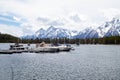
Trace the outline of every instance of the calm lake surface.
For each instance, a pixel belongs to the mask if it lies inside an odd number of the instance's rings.
[[[0,80],[120,80],[120,45],[79,45],[81,46],[71,45],[76,49],[73,51],[68,52],[50,53],[44,53],[46,54],[40,53],[31,53],[13,54],[0,54]],[[5,49],[9,48],[9,44],[5,44],[1,43],[0,45],[0,49]]]

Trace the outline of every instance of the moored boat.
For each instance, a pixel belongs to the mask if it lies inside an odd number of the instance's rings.
[[[69,51],[73,49],[71,46],[72,45],[66,44],[62,45],[58,44],[57,45],[51,44],[47,44],[44,42],[43,42],[39,44],[36,44],[36,48],[35,48],[31,51],[36,52],[56,52],[65,51]]]
[[[26,47],[17,43],[13,44],[15,45],[10,45],[10,46],[9,50],[0,50],[0,53],[3,54],[9,54],[16,53],[29,52],[33,53],[36,52],[34,53],[47,52],[51,52],[49,53],[53,52],[51,53],[56,52],[64,51],[68,51],[72,50],[72,49],[71,45],[65,44],[67,45],[63,44],[65,45],[57,45],[47,44],[44,42],[43,42],[39,44],[36,44],[36,47],[31,47],[31,48],[27,46]]]
[[[39,44],[36,44],[36,48],[32,48],[34,49],[30,50],[37,53],[42,52],[59,52],[59,48],[58,48],[54,46],[50,46],[50,44],[45,44],[45,42],[43,42]]]
[[[0,54],[12,54],[13,52],[14,51],[8,50],[0,50]]]
[[[0,54],[8,54],[17,53],[28,52],[28,47],[24,47],[24,46],[17,43],[13,44],[15,45],[10,45],[10,48],[7,50],[0,50]]]
[[[59,51],[70,51],[72,49],[71,45],[65,44],[63,45],[56,45],[57,48],[58,46]]]
[[[19,53],[28,51],[28,47],[24,47],[24,46],[17,43],[13,44],[15,45],[10,45],[9,51],[10,50],[14,52]]]

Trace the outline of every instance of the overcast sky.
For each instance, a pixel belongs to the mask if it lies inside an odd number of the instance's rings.
[[[114,17],[120,18],[120,4],[119,6],[120,0],[0,0],[0,32],[5,33],[9,33],[16,36],[21,36],[29,34],[32,34],[39,29],[42,28],[46,29],[47,28],[51,26],[58,27],[60,27],[71,30],[75,30],[79,31],[84,29],[87,27],[91,27],[95,28],[99,26],[105,22],[110,20]]]

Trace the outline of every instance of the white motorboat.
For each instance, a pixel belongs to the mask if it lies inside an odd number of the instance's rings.
[[[42,52],[59,52],[59,48],[54,46],[50,46],[49,44],[45,44],[45,42],[43,42],[39,44],[36,44],[36,48],[32,48],[34,49],[30,50],[37,53]]]
[[[0,53],[4,54],[8,54],[17,53],[28,52],[28,47],[24,47],[24,46],[17,43],[13,44],[15,45],[10,45],[10,48],[7,50],[0,50]]]
[[[59,51],[70,51],[72,49],[71,45],[67,45],[65,44],[63,45],[59,45],[55,46],[58,47]]]
[[[28,47],[24,47],[24,46],[17,43],[13,44],[15,45],[10,45],[10,46],[9,50],[13,52],[19,53],[23,52],[27,52],[28,51]]]
[[[40,47],[32,49],[32,51],[37,53],[42,52],[59,52],[59,49],[56,47]]]

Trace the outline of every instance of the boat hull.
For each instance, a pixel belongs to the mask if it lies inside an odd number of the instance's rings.
[[[39,47],[32,50],[32,51],[37,53],[42,52],[59,52],[59,49],[54,47]]]
[[[70,51],[71,49],[72,48],[63,47],[59,47],[59,51]]]

